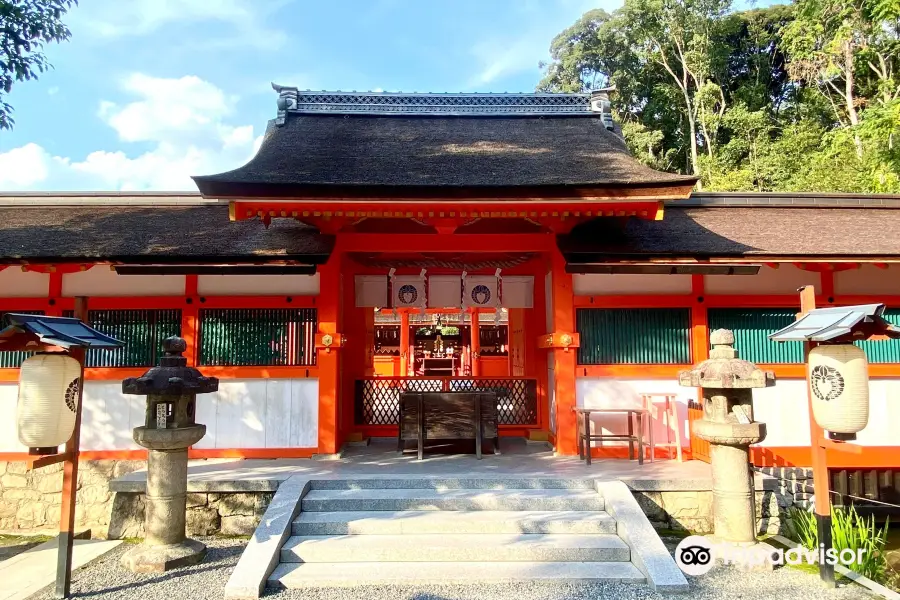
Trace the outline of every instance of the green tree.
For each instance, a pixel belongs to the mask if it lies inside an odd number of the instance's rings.
[[[3,98],[10,92],[14,83],[37,78],[39,74],[51,67],[43,52],[44,45],[49,42],[61,42],[69,39],[70,31],[61,20],[68,10],[77,4],[77,0],[0,0],[0,129],[13,127],[12,108]]]

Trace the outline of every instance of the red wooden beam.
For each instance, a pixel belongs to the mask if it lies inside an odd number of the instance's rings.
[[[402,235],[351,233],[339,234],[342,243],[342,247],[347,252],[372,252],[374,248],[381,252],[459,252],[462,248],[467,252],[513,253],[538,252],[546,252],[555,249],[555,237],[550,234],[539,233],[535,234],[457,234],[444,236],[429,234],[406,234]]]

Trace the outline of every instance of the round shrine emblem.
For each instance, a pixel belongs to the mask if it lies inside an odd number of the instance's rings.
[[[471,297],[474,304],[481,305],[487,304],[491,298],[491,291],[486,285],[480,284],[472,288]]]
[[[818,365],[812,369],[811,383],[812,391],[817,398],[824,401],[830,401],[839,397],[844,390],[845,384],[844,379],[839,371],[830,366]]]
[[[398,298],[402,304],[412,304],[416,302],[418,296],[418,292],[415,286],[408,284],[404,284],[398,291]]]
[[[78,379],[74,379],[67,387],[65,394],[65,404],[73,413],[76,412],[76,405],[78,397]]]

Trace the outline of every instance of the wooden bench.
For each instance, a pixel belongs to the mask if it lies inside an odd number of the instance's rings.
[[[403,392],[399,398],[400,421],[398,439],[398,451],[402,452],[406,441],[413,440],[417,441],[418,459],[423,459],[425,440],[475,440],[477,458],[481,460],[483,439],[492,439],[495,454],[499,449],[497,394],[493,392]]]

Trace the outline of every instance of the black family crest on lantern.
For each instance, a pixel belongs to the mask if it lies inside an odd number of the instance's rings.
[[[839,398],[843,392],[845,387],[845,380],[839,371],[832,367],[824,365],[816,365],[811,371],[811,388],[815,396],[819,399],[827,402]]]

